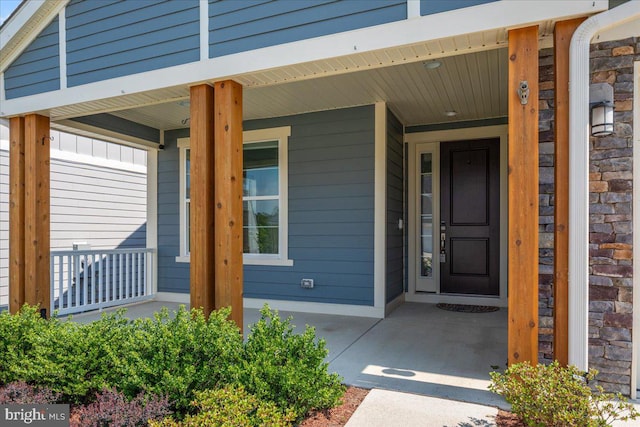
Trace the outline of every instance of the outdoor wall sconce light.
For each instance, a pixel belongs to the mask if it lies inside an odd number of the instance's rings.
[[[613,114],[614,110],[613,95],[613,88],[608,82],[590,85],[590,102],[591,110],[590,114],[591,130],[591,135],[595,137],[606,136],[610,135],[614,133],[614,123]]]
[[[614,130],[613,115],[614,108],[613,103],[606,102],[602,102],[591,106],[591,136],[607,136],[613,134]]]

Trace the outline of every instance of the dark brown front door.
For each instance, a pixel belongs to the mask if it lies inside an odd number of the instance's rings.
[[[441,143],[441,253],[440,257],[441,277],[441,292],[458,294],[499,295],[499,256],[500,204],[499,139],[490,139],[448,142]]]

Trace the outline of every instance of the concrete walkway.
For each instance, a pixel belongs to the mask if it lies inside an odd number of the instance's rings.
[[[373,389],[347,423],[345,427],[434,427],[438,426],[449,427],[495,426],[495,417],[498,411],[496,408],[444,399],[385,390]]]
[[[490,381],[489,374],[490,370],[505,368],[507,360],[507,315],[505,309],[489,313],[461,313],[445,311],[428,304],[406,303],[372,327],[342,353],[335,355],[330,354],[330,369],[342,375],[346,384],[372,389],[379,388],[492,406],[509,407],[503,399],[487,390]]]

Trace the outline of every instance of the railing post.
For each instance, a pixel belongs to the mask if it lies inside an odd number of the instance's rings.
[[[73,254],[74,274],[74,282],[75,304],[76,307],[80,305],[81,280],[80,279],[80,254]]]

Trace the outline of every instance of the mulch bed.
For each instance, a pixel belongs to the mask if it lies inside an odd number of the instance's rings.
[[[354,387],[348,387],[342,399],[343,404],[328,410],[313,413],[302,422],[298,427],[340,427],[344,426],[366,396],[370,390]]]
[[[499,410],[496,419],[496,423],[497,427],[525,427],[525,425],[520,418],[516,415],[510,412]]]

